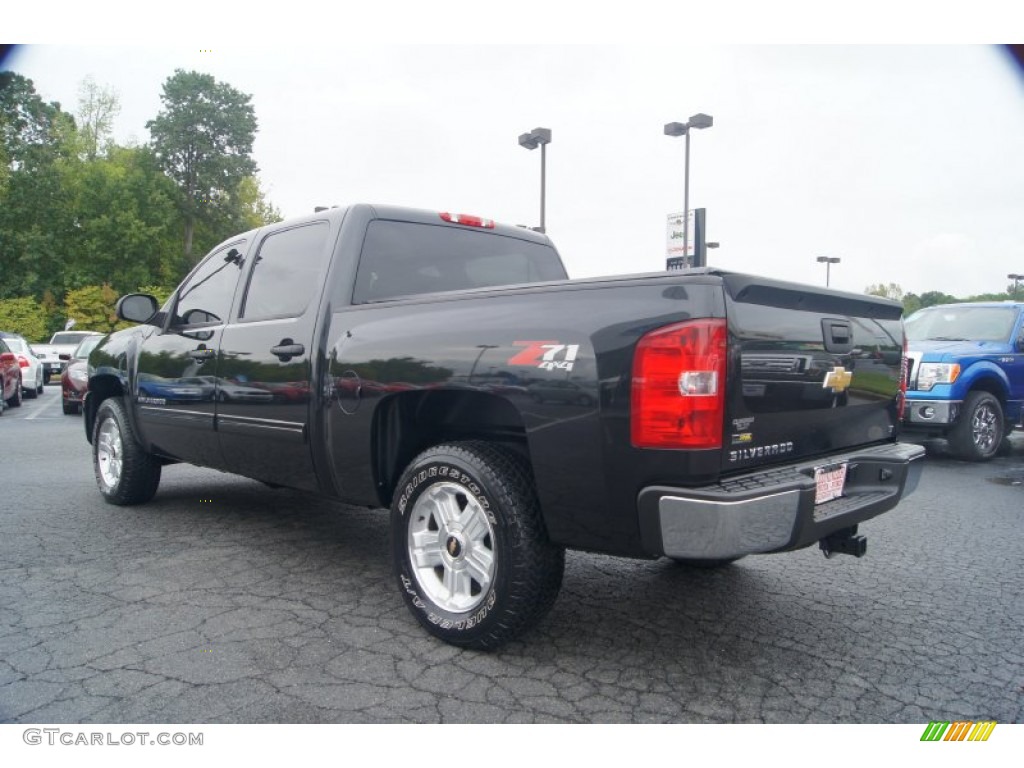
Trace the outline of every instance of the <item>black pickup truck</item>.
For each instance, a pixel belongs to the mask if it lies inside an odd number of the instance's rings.
[[[119,300],[117,315],[140,325],[111,335],[92,353],[85,419],[99,490],[114,505],[140,504],[154,497],[164,465],[184,461],[369,507],[390,507],[395,572],[401,592],[415,618],[432,634],[458,646],[494,648],[539,621],[557,599],[566,547],[640,558],[667,557],[688,565],[719,566],[749,554],[787,552],[818,543],[826,554],[866,551],[856,525],[892,508],[917,485],[923,449],[896,441],[903,405],[905,347],[900,306],[890,301],[710,269],[569,281],[555,248],[544,235],[477,217],[361,204],[324,211],[238,235],[208,254],[161,308],[153,297],[134,293]]]

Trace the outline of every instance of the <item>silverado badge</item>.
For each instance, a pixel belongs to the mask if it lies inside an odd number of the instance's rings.
[[[823,383],[823,388],[831,388],[836,395],[846,390],[849,386],[852,380],[852,372],[846,371],[841,365],[834,368],[826,374]]]

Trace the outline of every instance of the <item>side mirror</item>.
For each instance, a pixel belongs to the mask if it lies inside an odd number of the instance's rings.
[[[198,308],[194,308],[186,312],[182,319],[185,325],[195,325],[215,323],[220,321],[219,317],[212,313]]]
[[[147,323],[159,311],[159,306],[155,297],[147,294],[129,294],[118,299],[115,311],[118,318],[135,323]]]

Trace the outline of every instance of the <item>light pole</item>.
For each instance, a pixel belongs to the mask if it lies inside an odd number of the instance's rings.
[[[1007,278],[1013,280],[1013,298],[1017,299],[1018,285],[1020,281],[1024,280],[1024,274],[1018,274],[1012,273],[1007,275]]]
[[[690,145],[690,130],[707,128],[713,126],[713,117],[702,113],[699,113],[690,117],[687,123],[674,122],[665,124],[664,129],[665,135],[676,137],[685,136],[684,206],[684,243],[683,243],[685,263],[689,264],[689,255],[688,251],[689,239],[689,167]]]
[[[530,150],[536,149],[539,144],[541,148],[541,181],[540,204],[540,225],[537,231],[546,233],[545,212],[546,178],[546,145],[551,142],[552,134],[551,130],[546,128],[535,128],[531,132],[520,135],[518,141],[519,145]]]
[[[842,260],[838,257],[817,256],[817,262],[826,264],[826,286],[830,286],[830,268],[832,264],[838,263]]]

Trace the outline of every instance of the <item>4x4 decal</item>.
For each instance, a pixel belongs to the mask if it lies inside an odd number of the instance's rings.
[[[575,344],[566,345],[554,340],[513,341],[514,346],[526,348],[511,358],[506,362],[510,365],[535,367],[546,370],[562,370],[571,371],[578,353],[579,345]]]

